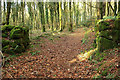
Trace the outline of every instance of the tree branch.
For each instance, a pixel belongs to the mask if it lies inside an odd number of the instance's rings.
[[[108,3],[109,5],[113,12],[114,12],[114,10],[111,4],[110,3],[109,1]]]
[[[85,2],[83,2],[89,6],[93,7],[94,8],[100,8],[98,7],[92,6]],[[81,1],[81,3],[82,3],[82,2]]]

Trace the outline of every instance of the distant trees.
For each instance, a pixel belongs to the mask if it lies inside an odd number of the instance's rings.
[[[24,10],[25,4],[24,0],[22,0],[21,4],[22,14],[22,23],[24,27]]]
[[[69,0],[70,2],[34,2],[24,2],[24,0],[20,0],[23,2],[19,2],[17,1],[19,0],[15,0],[18,2],[7,2],[3,2],[2,8],[2,22],[6,22],[8,24],[27,26],[34,30],[39,29],[42,31],[40,32],[44,32],[48,30],[53,31],[63,31],[66,27],[69,31],[73,32],[74,28],[81,26],[81,25],[83,22],[85,26],[87,24],[84,22],[91,21],[90,19],[94,18],[95,19],[101,19],[105,16],[116,16],[117,14],[120,10],[120,1],[118,2],[116,2],[116,0],[113,1],[115,2],[107,2],[109,0],[106,0],[106,2],[86,2],[87,1],[81,2],[73,2]]]
[[[61,2],[59,2],[59,27],[61,32],[63,29],[61,23],[62,25],[61,20],[61,14],[62,16],[61,11]]]
[[[7,2],[7,11],[6,22],[7,26],[9,23],[10,12],[11,6],[11,2]]]
[[[2,20],[1,19],[2,19],[1,14],[2,16],[1,6],[0,8],[0,25]],[[0,1],[0,7],[1,5],[1,0]],[[0,29],[1,29],[1,28],[0,27]],[[0,44],[0,46],[1,46],[1,45]],[[1,48],[0,47],[0,49],[1,49]]]
[[[120,0],[118,3],[118,12],[120,12]]]
[[[71,4],[72,2],[70,0],[69,4],[70,16],[70,24],[69,31],[73,32],[73,23],[72,20],[73,22],[72,17],[72,9]]]
[[[42,28],[42,32],[45,32],[45,15],[44,6],[44,2],[39,2],[38,4],[41,17]]]

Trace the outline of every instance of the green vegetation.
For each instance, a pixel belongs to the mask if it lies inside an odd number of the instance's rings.
[[[3,46],[2,50],[4,53],[13,54],[17,53],[21,53],[21,52],[25,51],[25,50],[28,46],[30,41],[29,40],[28,32],[27,28],[23,28],[19,26],[15,26],[5,25],[6,26],[2,26],[2,33],[8,35],[6,36],[2,35],[3,39],[2,40],[2,48]]]
[[[38,0],[34,0],[34,2],[26,2],[26,0],[14,0],[14,2],[9,2],[6,0],[0,0],[0,28],[2,33],[0,36],[0,52],[2,56],[3,60],[3,67],[2,65],[3,72],[2,76],[6,78],[24,78],[22,77],[37,78],[76,78],[116,78],[120,77],[117,73],[117,71],[119,68],[118,62],[120,43],[120,0],[105,0],[105,2],[96,2],[84,0],[80,2],[77,0],[66,0],[68,1],[63,0],[54,2],[47,2],[48,0],[44,0],[40,2]]]

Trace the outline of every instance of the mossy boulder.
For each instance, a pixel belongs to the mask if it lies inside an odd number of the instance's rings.
[[[114,48],[114,44],[113,46],[114,42],[112,42],[112,41],[102,37],[98,37],[97,42],[98,40],[98,45],[97,43],[98,47],[98,49],[101,53],[103,50]]]
[[[116,19],[118,20],[115,20],[114,24],[116,29],[120,30],[120,19]]]
[[[2,33],[2,36],[3,38],[7,38],[8,36],[8,34]]]
[[[116,41],[120,40],[120,36],[119,38],[120,34],[120,30],[109,30],[105,31],[101,31],[100,34],[101,37],[106,37],[104,38],[110,39],[114,41]]]
[[[2,32],[7,31],[11,31],[15,26],[8,25],[4,25],[3,27],[2,25]]]
[[[30,42],[29,37],[29,28],[27,27],[16,26],[4,25],[6,26],[2,26],[2,49],[3,53],[13,54],[18,53],[24,52],[28,47]]]
[[[7,45],[2,48],[3,53],[14,54],[15,53],[13,49],[10,45]]]
[[[95,30],[98,31],[102,31],[110,29],[117,29],[114,24],[113,24],[115,20],[112,20],[108,19],[110,20],[104,20],[106,21],[103,20],[98,22],[100,23],[97,23],[97,27],[95,27]]]
[[[10,33],[10,38],[13,39],[18,39],[24,37],[23,35],[24,35],[22,30],[20,29],[12,29]]]
[[[3,47],[10,44],[10,40],[8,40],[2,39],[2,45]]]
[[[100,20],[96,27],[95,26],[96,32],[96,37],[97,35],[96,41],[98,49],[99,52],[100,50],[100,52],[107,49],[111,49],[115,47],[119,47],[120,45],[120,19],[115,19],[117,20],[113,19],[115,20],[109,19],[105,19],[107,20]]]
[[[97,31],[101,31],[106,29],[109,28],[109,23],[107,22],[101,21],[100,20],[98,24],[97,22],[97,26],[96,29]]]

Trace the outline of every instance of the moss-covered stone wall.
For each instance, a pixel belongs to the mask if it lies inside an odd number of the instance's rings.
[[[14,26],[9,25],[5,25],[3,26],[2,27],[2,52],[5,53],[12,54],[24,52],[28,47],[30,41],[29,38],[29,28],[28,27]]]
[[[102,52],[103,50],[110,49],[117,47],[120,47],[120,19],[115,19],[117,20],[113,19],[115,20],[109,19],[105,19],[107,20],[101,20],[98,22],[96,27],[95,27],[97,38],[96,39],[98,50],[98,51]]]

